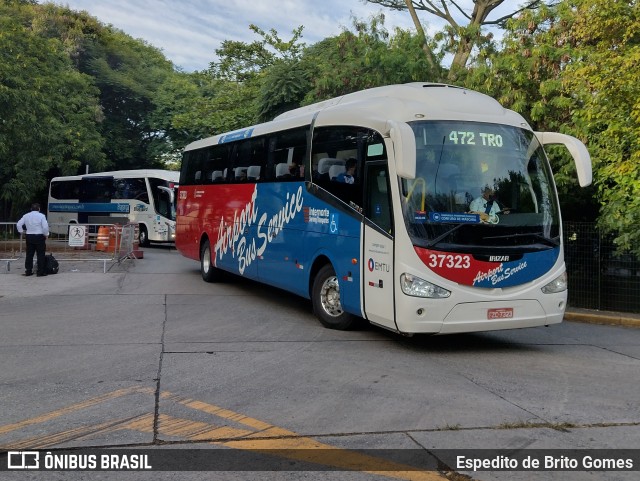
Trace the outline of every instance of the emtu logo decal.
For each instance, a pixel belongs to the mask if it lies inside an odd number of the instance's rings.
[[[370,258],[368,262],[368,268],[370,272],[377,271],[390,272],[390,268],[389,264],[375,261],[371,258]]]

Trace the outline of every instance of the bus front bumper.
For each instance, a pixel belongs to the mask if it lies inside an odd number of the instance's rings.
[[[422,315],[417,315],[410,319],[405,316],[399,317],[398,327],[402,333],[417,333],[450,334],[545,326],[562,322],[566,303],[566,296],[555,295],[545,299],[546,305],[535,299],[523,300],[482,301],[456,304],[445,313],[436,309],[425,308]],[[412,312],[420,312],[419,309]]]

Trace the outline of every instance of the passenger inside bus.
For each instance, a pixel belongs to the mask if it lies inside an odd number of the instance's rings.
[[[355,173],[357,162],[355,158],[348,158],[344,166],[341,171],[335,178],[336,181],[351,184],[355,184]],[[331,174],[331,170],[335,166],[332,166],[330,170],[330,176],[333,181],[335,179]]]
[[[290,177],[293,178],[297,178],[301,177],[301,171],[300,167],[297,162],[294,159],[289,165],[288,169]]]
[[[507,208],[501,209],[500,205],[496,197],[494,188],[486,184],[481,190],[481,195],[472,201],[470,205],[470,213],[479,214],[481,222],[495,224],[499,222],[498,214],[509,214],[510,212]]]
[[[247,167],[236,167],[234,171],[235,181],[238,182],[242,182],[247,181]]]

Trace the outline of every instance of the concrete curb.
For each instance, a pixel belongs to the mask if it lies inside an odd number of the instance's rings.
[[[593,324],[615,325],[619,326],[640,328],[640,315],[631,313],[626,313],[606,311],[602,311],[583,309],[567,309],[564,316],[564,320],[568,321],[581,322]]]

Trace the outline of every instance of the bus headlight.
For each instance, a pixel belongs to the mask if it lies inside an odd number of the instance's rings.
[[[446,298],[450,296],[451,292],[445,289],[420,278],[410,274],[405,273],[401,275],[400,280],[402,291],[407,295],[416,297],[437,298]]]
[[[568,287],[568,277],[566,271],[558,277],[546,285],[542,287],[542,292],[546,294],[550,294],[557,293],[565,291]]]

